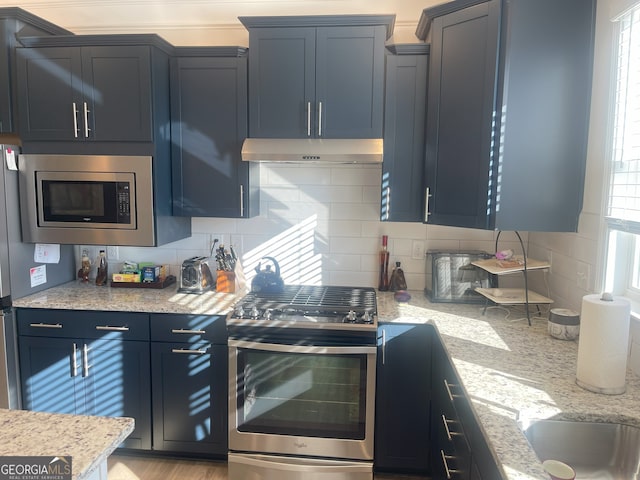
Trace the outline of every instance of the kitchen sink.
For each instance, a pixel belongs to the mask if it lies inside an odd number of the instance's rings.
[[[536,454],[541,461],[549,459],[559,460],[572,466],[576,472],[576,479],[605,480],[640,480],[640,428],[623,424],[557,420],[540,420],[532,423],[524,429],[524,433]]]

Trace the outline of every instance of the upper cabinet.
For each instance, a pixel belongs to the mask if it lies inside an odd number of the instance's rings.
[[[149,35],[109,36],[60,37],[54,42],[31,37],[21,41],[30,48],[17,48],[18,103],[19,107],[19,131],[23,141],[106,142],[151,142],[157,139],[154,130],[154,114],[164,113],[167,122],[158,121],[156,126],[168,130],[168,90],[156,92],[154,81],[168,86],[168,53],[171,48],[158,37]],[[154,106],[154,96],[159,93],[161,107]],[[157,79],[153,76],[158,66]]]
[[[381,191],[381,220],[386,221],[421,222],[424,218],[424,161],[426,100],[429,45],[414,43],[387,46],[384,136],[384,150]]]
[[[13,100],[15,75],[15,63],[14,50],[18,43],[17,37],[24,35],[38,35],[42,36],[55,35],[69,35],[70,32],[54,25],[17,7],[0,8],[0,64],[3,68],[0,68],[0,133],[14,132],[16,127],[14,120],[15,113]]]
[[[426,135],[426,190],[428,223],[499,230],[556,231],[576,231],[582,204],[590,103],[594,34],[595,0],[493,0],[486,2],[475,0],[458,0],[424,10],[417,32],[418,37],[431,43]]]
[[[173,170],[174,215],[245,218],[257,215],[259,211],[259,164],[241,161],[241,145],[247,134],[247,64],[246,49],[235,47],[176,47],[176,55],[171,61],[172,158]]]
[[[395,16],[348,15],[341,16],[240,17],[241,22],[249,29],[249,137],[264,138],[381,138],[383,129],[385,40],[392,35]]]

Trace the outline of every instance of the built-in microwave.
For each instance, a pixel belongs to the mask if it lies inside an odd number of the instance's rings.
[[[155,210],[153,158],[149,156],[50,155],[34,154],[19,155],[20,200],[23,242],[153,246],[158,244],[156,233],[157,214]],[[178,237],[183,238],[189,234]]]

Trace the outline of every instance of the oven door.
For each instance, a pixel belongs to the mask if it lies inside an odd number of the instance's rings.
[[[237,451],[367,460],[373,460],[373,444],[376,346],[319,346],[271,344],[229,339],[229,449]]]

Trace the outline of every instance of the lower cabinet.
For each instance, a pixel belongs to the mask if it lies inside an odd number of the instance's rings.
[[[469,402],[438,334],[434,334],[432,343],[433,375],[431,430],[431,465],[430,472],[432,480],[500,480],[502,476],[472,410]]]
[[[41,309],[17,309],[19,355],[23,408],[29,410],[73,414],[134,417],[136,430],[120,445],[125,448],[160,451],[213,457],[227,455],[227,370],[228,360],[225,316],[159,314]]]
[[[425,473],[429,470],[430,438],[431,357],[431,343],[434,327],[429,324],[417,324],[381,323],[378,330],[377,374],[376,385],[376,415],[374,467],[376,471],[382,471],[414,473]]]
[[[212,456],[227,455],[227,421],[228,355],[226,341],[225,316],[153,314],[151,318],[151,355],[153,426],[153,449],[158,450]]]
[[[121,446],[129,448],[151,449],[151,416],[149,411],[150,383],[149,373],[150,367],[148,332],[148,316],[144,314],[29,309],[18,311],[19,358],[22,390],[23,408],[28,410],[75,414],[134,417],[136,423],[135,430]]]

